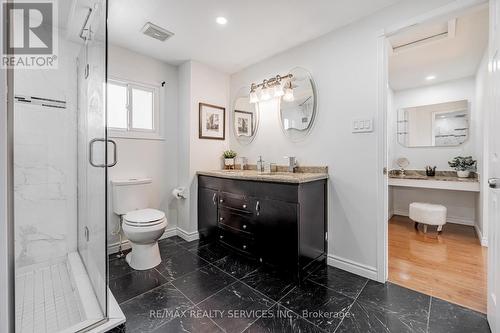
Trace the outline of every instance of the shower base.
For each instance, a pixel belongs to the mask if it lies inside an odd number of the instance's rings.
[[[15,280],[16,286],[16,332],[23,333],[28,332],[32,333],[39,332],[56,332],[61,331],[78,323],[84,320],[84,315],[83,311],[77,290],[72,284],[66,258],[62,258],[54,262],[39,264],[19,269]]]
[[[85,269],[78,253],[74,252],[63,257],[54,259],[49,262],[41,263],[16,269],[15,287],[16,307],[16,333],[70,333],[80,331],[98,322],[102,324],[87,331],[90,332],[104,332],[123,323],[126,319],[109,289],[108,294],[109,319],[105,320]]]

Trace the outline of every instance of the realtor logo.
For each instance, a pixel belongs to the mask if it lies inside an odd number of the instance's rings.
[[[36,1],[17,1],[13,2],[2,2],[3,15],[2,19],[3,23],[3,43],[1,65],[4,68],[27,68],[38,69],[57,68],[57,21],[56,4],[52,0]]]

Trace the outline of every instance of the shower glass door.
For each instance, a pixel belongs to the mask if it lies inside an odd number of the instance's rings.
[[[78,95],[77,139],[78,149],[77,163],[78,195],[78,233],[77,246],[79,254],[91,283],[95,298],[92,304],[88,304],[90,313],[88,317],[89,322],[97,322],[107,317],[107,231],[106,227],[107,215],[107,169],[113,162],[114,157],[107,159],[108,149],[108,142],[106,128],[106,94],[105,90],[106,72],[106,1],[96,0],[91,3],[88,14],[89,19],[81,34],[83,42],[77,59]]]
[[[76,21],[85,23],[80,32],[72,35],[52,22],[44,22],[53,26],[58,43],[58,68],[42,69],[14,69],[14,223],[15,263],[15,333],[42,332],[48,333],[67,332],[84,332],[106,321],[108,317],[107,260],[107,169],[114,162],[115,147],[107,140],[106,125],[106,18],[107,0],[75,0]],[[15,30],[23,24],[13,24],[13,35],[20,34]],[[24,7],[27,1],[19,1]]]

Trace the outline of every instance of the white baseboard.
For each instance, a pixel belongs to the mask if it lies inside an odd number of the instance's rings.
[[[172,237],[177,235],[177,228],[176,227],[165,230],[163,234],[160,238],[160,240],[166,238]],[[120,243],[118,242],[114,242],[116,243],[108,244],[108,254],[113,254],[118,252]],[[130,248],[131,247],[128,240],[124,239],[123,241],[122,239],[122,250],[126,250]]]
[[[488,247],[488,239],[485,237],[483,235],[478,225],[474,225],[475,230],[478,237],[480,241],[482,247]]]
[[[177,228],[177,235],[187,241],[193,241],[199,239],[199,235],[198,231],[190,232],[188,232],[178,227]]]
[[[475,220],[473,219],[462,218],[460,217],[447,216],[447,223],[457,224],[471,226],[475,226]],[[409,211],[407,210],[394,210],[393,214],[396,215],[404,216],[408,217],[409,215]]]
[[[327,264],[334,267],[350,272],[354,274],[368,278],[368,279],[377,280],[378,276],[377,269],[374,267],[358,263],[351,260],[330,254],[328,254],[327,259]]]

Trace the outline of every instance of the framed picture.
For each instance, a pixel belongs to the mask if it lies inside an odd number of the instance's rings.
[[[234,122],[235,120],[236,135],[239,136],[246,136],[251,137],[253,134],[253,113],[251,112],[235,110],[234,113],[235,117]]]
[[[204,103],[199,103],[199,138],[204,139],[225,140],[225,108]]]

